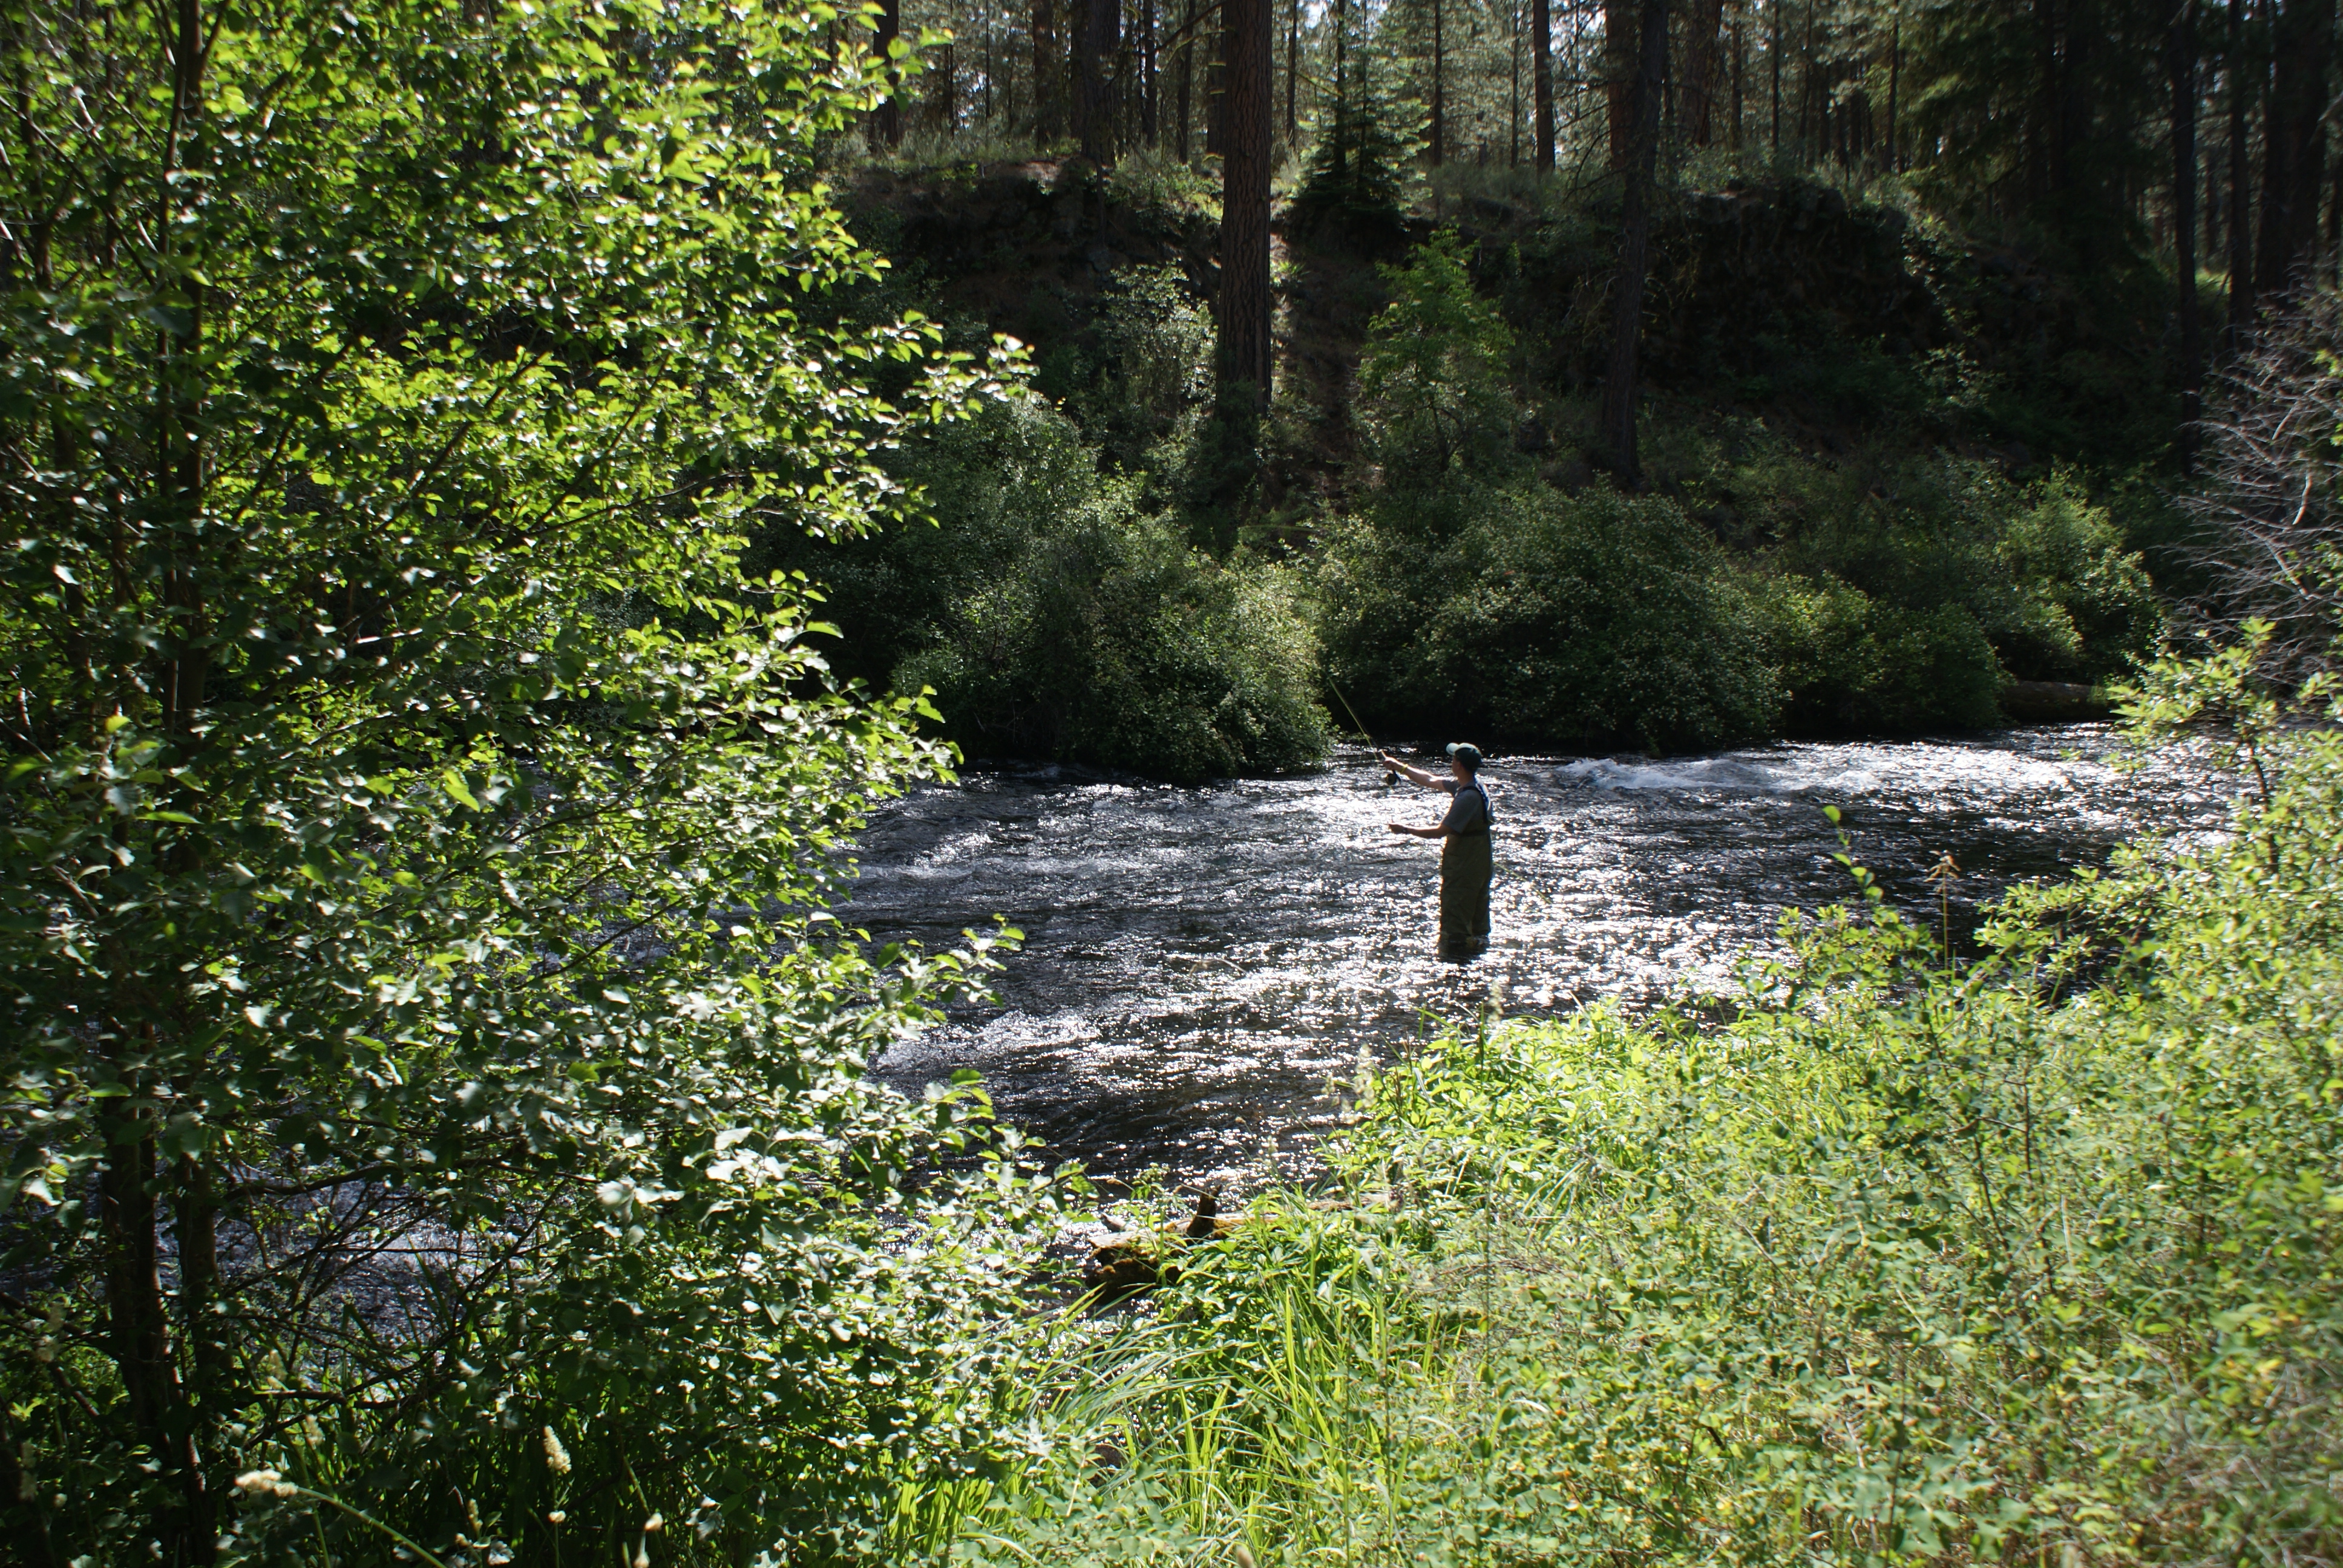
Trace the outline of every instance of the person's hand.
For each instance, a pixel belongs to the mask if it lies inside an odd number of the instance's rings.
[[[1380,760],[1392,769],[1396,770],[1401,767],[1400,763],[1386,751],[1379,751],[1377,754]]]
[[[1396,833],[1406,834],[1413,832],[1411,829],[1401,823],[1393,821],[1388,824],[1390,830]]]

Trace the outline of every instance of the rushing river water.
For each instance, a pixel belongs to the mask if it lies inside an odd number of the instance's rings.
[[[1126,1176],[1159,1163],[1182,1178],[1259,1174],[1272,1141],[1290,1159],[1330,1117],[1324,1083],[1443,1020],[1467,1015],[1502,976],[1512,1012],[1560,1012],[1601,997],[1639,1006],[1690,988],[1727,988],[1745,956],[1771,950],[1782,912],[1843,900],[1852,892],[1824,806],[1838,806],[1855,853],[1900,906],[1936,912],[1928,869],[1953,855],[1955,924],[2010,882],[2096,863],[2139,831],[2217,826],[2225,808],[2201,771],[2168,764],[2129,775],[2107,766],[2113,738],[2087,724],[1948,741],[1783,745],[1691,759],[1502,758],[1484,770],[1498,819],[1492,948],[1472,963],[1443,962],[1433,952],[1438,845],[1389,832],[1389,820],[1435,821],[1445,798],[1385,779],[1370,750],[1344,748],[1317,774],[1182,789],[1049,767],[970,774],[961,787],[926,790],[883,811],[862,839],[862,874],[846,918],[879,937],[943,944],[1001,914],[1027,934],[989,1006],[970,1008],[887,1055],[881,1075],[910,1091],[965,1066],[978,1070],[1003,1115],[1097,1172]]]

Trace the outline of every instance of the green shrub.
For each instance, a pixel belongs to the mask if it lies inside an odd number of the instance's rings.
[[[1358,418],[1385,484],[1415,487],[1443,483],[1456,469],[1485,480],[1517,463],[1512,452],[1515,406],[1506,377],[1513,337],[1494,307],[1478,297],[1465,266],[1467,247],[1453,233],[1443,233],[1413,252],[1405,265],[1379,269],[1393,298],[1372,323],[1358,371]]]
[[[2092,502],[2077,477],[2063,470],[2028,486],[2011,481],[1980,462],[1870,448],[1830,460],[1800,450],[1761,420],[1738,417],[1704,427],[1673,426],[1655,439],[1654,474],[1759,571],[1775,575],[1758,592],[1795,727],[1898,729],[1991,723],[2000,678],[2106,679],[2151,647],[2163,616],[2143,564],[2106,508]]]
[[[1321,597],[1328,658],[1341,688],[1379,723],[1518,740],[1624,739],[1658,749],[1689,749],[1762,736],[1775,724],[1779,699],[1756,616],[1740,579],[1715,544],[1665,498],[1625,498],[1599,486],[1569,497],[1539,486],[1483,489],[1460,480],[1428,497],[1386,492],[1369,513],[1330,532]]]
[[[752,520],[835,535],[872,528],[894,503],[876,446],[958,407],[972,381],[916,322],[823,331],[793,306],[875,268],[812,177],[813,144],[866,112],[880,84],[806,12],[683,2],[617,17],[591,0],[500,8],[446,0],[287,0],[256,7],[13,8],[15,45],[45,62],[15,98],[0,209],[44,208],[42,280],[0,305],[0,500],[13,522],[0,640],[19,670],[0,772],[0,1538],[21,1563],[556,1563],[659,1552],[660,1562],[821,1558],[868,1525],[895,1472],[976,1471],[1004,1453],[1001,1394],[1021,1384],[1012,1314],[1052,1206],[968,1085],[910,1101],[871,1078],[870,1061],[988,967],[981,943],[944,954],[842,942],[825,908],[871,803],[948,771],[910,709],[836,691],[813,654],[804,596],[739,566]],[[921,376],[917,403],[890,406],[859,374],[876,360]]]
[[[1974,619],[1957,605],[1940,605],[1926,612],[1884,606],[1835,578],[1757,577],[1749,595],[1763,619],[1768,656],[1784,695],[1785,722],[1793,730],[1812,733],[1981,727],[1995,722],[2001,672],[1994,648]]]
[[[856,671],[910,691],[932,686],[947,733],[972,757],[1044,759],[1127,769],[1178,781],[1295,769],[1317,761],[1326,744],[1325,719],[1314,704],[1316,651],[1289,569],[1258,562],[1223,563],[1191,548],[1172,522],[1137,511],[1135,480],[1104,475],[1071,422],[1036,397],[1020,396],[994,404],[973,419],[906,445],[897,469],[923,493],[940,526],[910,528],[835,548],[798,547],[787,558],[822,578]]]
[[[2126,548],[2122,532],[2106,508],[2093,504],[2074,475],[2062,471],[2032,489],[2023,509],[2013,508],[1999,542],[2000,552],[2020,588],[2036,630],[2029,646],[2026,624],[2012,625],[1996,641],[2004,661],[2014,672],[2042,678],[2103,679],[2120,674],[2134,658],[2151,650],[2165,618],[2141,557]]]

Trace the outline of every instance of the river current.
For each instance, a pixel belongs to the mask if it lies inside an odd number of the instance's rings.
[[[1158,1165],[1178,1179],[1258,1181],[1273,1157],[1290,1171],[1333,1114],[1326,1082],[1478,1006],[1501,979],[1510,1012],[1559,1013],[1605,997],[1634,1009],[1693,990],[1728,990],[1745,959],[1775,952],[1783,912],[1845,900],[1854,891],[1824,806],[1837,806],[1856,859],[1878,874],[1889,900],[1936,921],[1938,899],[1926,873],[1949,853],[1955,939],[1984,901],[2015,881],[2098,863],[2138,833],[2217,828],[2226,809],[2214,779],[2177,761],[2128,773],[2109,766],[2116,742],[2105,726],[2079,725],[1937,741],[1781,745],[1690,759],[1499,757],[1483,770],[1498,818],[1492,947],[1468,963],[1443,962],[1434,952],[1438,844],[1389,832],[1388,821],[1435,822],[1446,797],[1386,779],[1369,749],[1342,748],[1316,773],[1184,789],[1050,766],[970,772],[960,786],[928,789],[881,810],[860,840],[860,877],[844,918],[876,938],[943,945],[1001,915],[1026,935],[987,1002],[889,1051],[880,1074],[907,1091],[973,1067],[1006,1119],[1100,1174],[1126,1177]]]

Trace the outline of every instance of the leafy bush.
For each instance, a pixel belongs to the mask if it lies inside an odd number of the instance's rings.
[[[1302,768],[1323,754],[1326,723],[1313,702],[1316,652],[1288,569],[1254,562],[1221,563],[1191,548],[1169,520],[1138,513],[1134,480],[1103,475],[1071,421],[1035,397],[998,401],[976,418],[907,445],[897,466],[904,481],[920,489],[940,524],[834,548],[797,547],[787,558],[822,577],[857,668],[910,692],[932,686],[947,733],[972,756],[1040,758],[1123,769],[1178,781]]]
[[[1190,415],[1208,406],[1212,395],[1213,328],[1208,302],[1193,296],[1179,266],[1168,265],[1122,271],[1103,288],[1104,301],[1081,342],[1062,342],[1045,355],[1035,387],[1057,399],[1086,439],[1127,467],[1139,467]]]
[[[1010,1315],[1049,1206],[966,1087],[913,1104],[870,1081],[867,1063],[988,961],[840,944],[822,906],[869,803],[945,769],[905,705],[850,699],[824,678],[801,595],[738,568],[752,519],[837,535],[871,528],[892,505],[874,444],[960,404],[970,383],[915,327],[813,331],[790,302],[875,268],[809,177],[811,144],[870,106],[878,80],[810,15],[765,8],[285,0],[227,9],[13,8],[25,76],[0,162],[0,206],[46,212],[38,276],[16,273],[1,315],[0,481],[15,529],[0,638],[18,675],[0,805],[0,967],[6,972],[0,1526],[19,1562],[389,1561],[394,1532],[453,1565],[659,1551],[723,1561],[833,1552],[870,1522],[896,1470],[978,1471],[1004,1453],[1001,1394],[1020,1382]],[[856,368],[900,359],[917,374],[908,413],[876,397]]]
[[[1760,611],[1771,664],[1785,697],[1785,719],[1790,729],[1808,732],[1913,730],[1935,726],[1981,727],[1995,722],[2001,672],[1994,648],[1976,621],[1958,606],[1940,605],[1923,612],[1881,604],[1835,577],[1759,576],[1750,596]]]
[[[1867,448],[1834,461],[1802,453],[1763,421],[1739,417],[1705,428],[1674,426],[1655,440],[1654,474],[1760,574],[1756,593],[1794,728],[1901,729],[1992,723],[1996,689],[2004,678],[2106,680],[2151,648],[2164,617],[2144,566],[2107,508],[2093,502],[2076,476],[2062,470],[2031,485],[2016,485],[1977,462]]]
[[[1358,416],[1385,483],[1416,486],[1442,483],[1453,469],[1490,477],[1498,467],[1512,467],[1514,404],[1506,377],[1513,337],[1494,307],[1477,297],[1465,266],[1466,247],[1453,233],[1443,233],[1413,251],[1405,265],[1380,268],[1393,301],[1374,318],[1360,361]]]
[[[1738,577],[1716,545],[1663,498],[1625,498],[1599,486],[1568,497],[1538,486],[1484,489],[1458,480],[1429,497],[1386,492],[1369,515],[1331,532],[1321,594],[1328,659],[1342,689],[1381,722],[1522,740],[1624,739],[1654,749],[1688,749],[1766,734],[1775,721],[1778,698],[1755,614]]]

